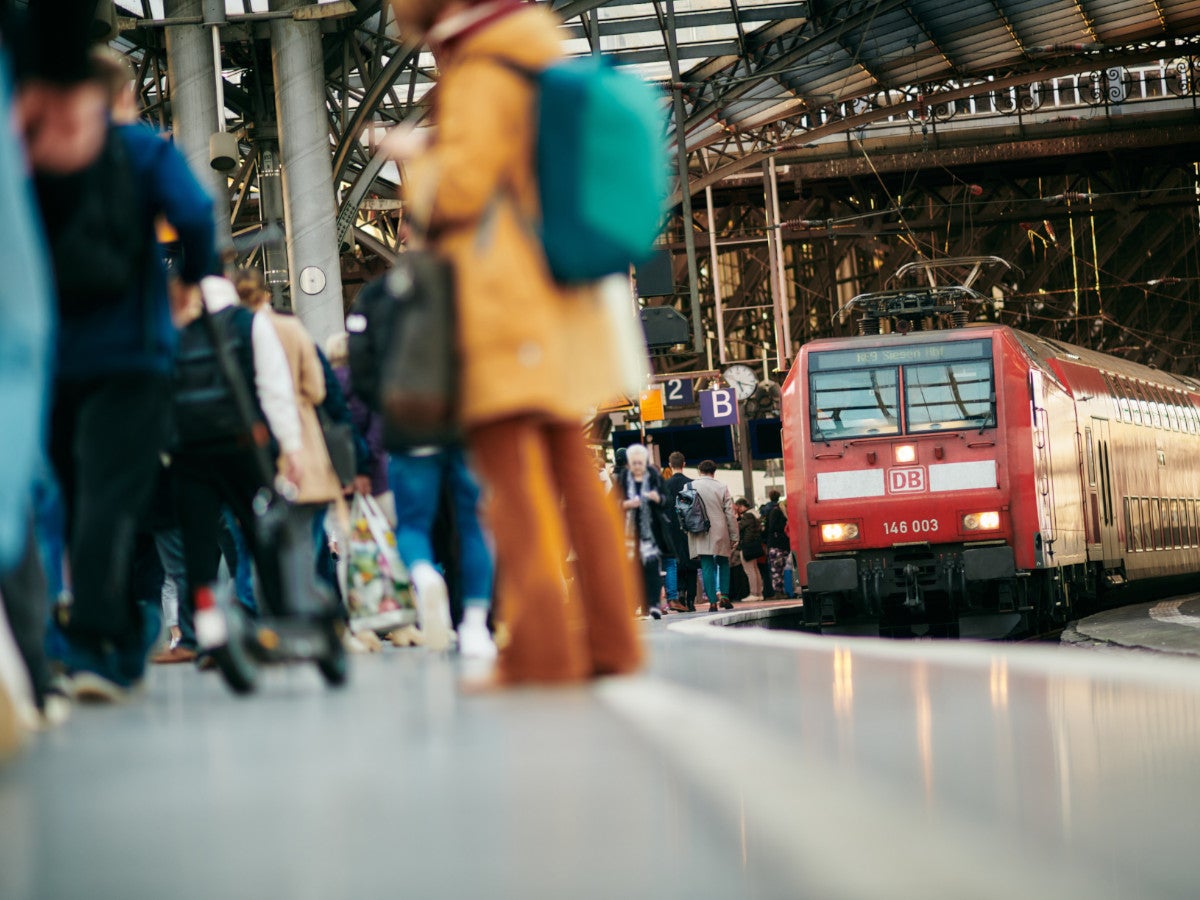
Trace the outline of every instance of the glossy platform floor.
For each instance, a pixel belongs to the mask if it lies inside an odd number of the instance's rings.
[[[749,629],[713,629],[700,617],[672,616],[646,626],[654,658],[646,676],[579,688],[462,696],[454,660],[409,649],[358,659],[349,689],[331,693],[308,669],[274,670],[256,697],[238,701],[212,676],[182,666],[157,670],[142,701],[120,708],[77,710],[73,720],[0,774],[0,894],[1,898],[411,898],[1194,897],[1200,894],[1200,661],[1043,647],[836,640]]]

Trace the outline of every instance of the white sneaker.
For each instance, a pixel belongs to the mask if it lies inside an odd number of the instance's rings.
[[[480,626],[476,624],[464,622],[458,629],[458,643],[459,653],[462,657],[486,660],[494,660],[497,655],[497,648],[486,626]]]
[[[458,644],[459,654],[462,658],[489,662],[497,657],[497,649],[492,638],[487,624],[488,614],[488,604],[468,600],[463,611],[463,618],[458,629]]]
[[[419,563],[411,570],[411,579],[416,595],[419,624],[423,634],[425,647],[438,652],[446,650],[450,644],[453,630],[451,626],[448,591],[444,580],[434,567],[427,563]]]

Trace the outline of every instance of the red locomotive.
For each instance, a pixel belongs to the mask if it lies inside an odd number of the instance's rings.
[[[966,286],[882,292],[855,299],[866,312],[860,330],[879,332],[879,320],[891,317],[895,331],[813,341],[804,346],[782,389],[784,448],[791,537],[805,599],[806,627],[841,632],[923,633],[991,637],[1036,630],[1067,621],[1074,608],[1112,588],[1140,580],[1200,572],[1200,382],[999,325],[967,325],[961,303],[979,297]],[[939,331],[917,330],[933,321],[949,318],[956,327]]]

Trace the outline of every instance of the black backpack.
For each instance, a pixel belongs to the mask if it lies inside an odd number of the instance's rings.
[[[257,422],[247,422],[240,410],[231,385],[223,370],[210,335],[213,331],[199,318],[182,329],[173,372],[173,403],[177,445],[182,448],[222,445],[249,445],[253,440],[252,430],[265,419],[254,400]],[[244,307],[230,306],[211,315],[212,325],[233,358],[251,396],[255,398],[252,335],[254,314]]]
[[[675,508],[681,528],[686,532],[694,534],[704,534],[710,530],[711,524],[703,502],[697,494],[694,485],[690,482],[678,491],[675,501]]]
[[[39,176],[36,184],[48,224],[47,228],[60,309],[66,317],[82,316],[123,300],[136,290],[142,280],[152,240],[137,177],[124,142],[118,130],[110,126],[102,151],[94,162],[81,172],[67,176]]]

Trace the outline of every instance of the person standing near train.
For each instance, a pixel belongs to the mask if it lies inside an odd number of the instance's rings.
[[[711,460],[703,460],[698,467],[699,477],[693,480],[692,487],[705,509],[710,524],[709,531],[701,533],[688,532],[689,553],[692,558],[699,558],[704,589],[710,601],[709,612],[715,612],[720,608],[733,609],[729,596],[730,560],[734,545],[738,539],[738,528],[734,513],[732,497],[729,488],[715,478],[716,464]]]

